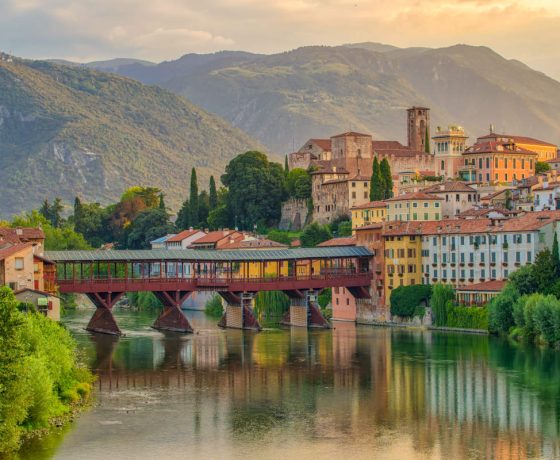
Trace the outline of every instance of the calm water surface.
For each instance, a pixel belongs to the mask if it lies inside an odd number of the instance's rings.
[[[126,337],[93,336],[83,331],[92,310],[74,312],[64,320],[76,337],[88,363],[98,376],[96,404],[73,424],[41,440],[26,445],[20,455],[21,459],[167,459],[332,459],[463,459],[492,458],[499,459],[560,458],[560,353],[521,347],[488,337],[432,332],[415,332],[338,323],[333,331],[268,330],[258,333],[220,330],[200,312],[186,313],[197,333],[187,336],[159,333],[149,328],[157,313],[116,310],[115,315]]]

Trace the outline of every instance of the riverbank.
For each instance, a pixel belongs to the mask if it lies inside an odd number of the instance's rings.
[[[404,329],[412,330],[435,331],[450,332],[463,333],[485,335],[489,335],[489,331],[481,329],[458,328],[448,327],[442,327],[426,325],[417,324],[410,324],[391,322],[379,322],[361,321],[357,320],[355,324],[361,325],[365,325],[381,327],[399,328]]]
[[[17,451],[22,439],[43,435],[53,428],[71,420],[79,409],[85,406],[90,399],[93,377],[88,368],[81,364],[77,344],[68,331],[61,325],[36,312],[20,312],[18,308],[19,304],[9,288],[1,287],[0,293],[0,454]]]

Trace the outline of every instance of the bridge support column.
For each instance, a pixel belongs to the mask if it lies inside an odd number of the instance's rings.
[[[317,301],[318,291],[312,290],[303,291],[297,290],[295,291],[283,291],[290,297],[291,303],[288,311],[284,317],[281,324],[298,327],[321,328],[330,328],[330,324],[323,316],[321,312]]]
[[[226,302],[225,312],[222,318],[218,324],[220,327],[227,328],[244,329],[260,331],[262,329],[258,321],[253,312],[253,303],[256,293],[251,292],[245,293],[219,292],[219,293]]]
[[[114,335],[121,335],[121,331],[118,326],[111,311],[116,302],[117,302],[124,293],[122,292],[110,293],[86,293],[88,297],[96,307],[96,310],[89,322],[85,330],[92,332]]]
[[[153,294],[163,303],[163,309],[162,311],[152,326],[154,329],[185,333],[192,333],[193,331],[192,327],[180,308],[183,302],[188,298],[192,291],[157,291]]]

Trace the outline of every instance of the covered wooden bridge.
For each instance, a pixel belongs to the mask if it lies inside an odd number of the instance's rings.
[[[164,309],[154,324],[154,328],[192,333],[192,329],[180,307],[193,291],[214,291],[220,294],[227,303],[221,324],[226,327],[261,329],[252,311],[253,297],[260,291],[284,291],[292,301],[287,323],[298,326],[328,326],[315,302],[318,292],[329,287],[345,287],[357,298],[368,298],[371,275],[369,267],[373,254],[365,247],[331,247],[323,248],[268,250],[137,250],[51,251],[44,255],[57,263],[57,284],[61,293],[82,293],[87,295],[97,308],[86,329],[93,331],[120,335],[120,331],[111,312],[112,308],[125,292],[151,291],[163,303]]]

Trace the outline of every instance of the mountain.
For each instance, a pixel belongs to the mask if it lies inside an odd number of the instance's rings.
[[[423,105],[431,108],[432,133],[438,125],[458,124],[464,126],[471,139],[486,133],[491,122],[500,131],[539,138],[560,144],[560,83],[515,60],[507,60],[488,48],[460,45],[437,49],[423,48],[400,48],[374,43],[359,43],[334,47],[312,46],[272,55],[257,55],[239,52],[226,52],[204,55],[187,55],[175,61],[165,62],[154,66],[132,65],[119,66],[114,71],[145,82],[158,85],[186,97],[207,110],[221,116],[277,152],[286,153],[298,147],[308,138],[326,136],[350,129],[369,132],[379,139],[406,139],[406,115],[404,109],[413,105]]]
[[[70,203],[77,194],[83,198],[107,203],[118,198],[126,187],[134,185],[156,186],[165,191],[167,204],[177,209],[188,193],[191,167],[197,167],[200,188],[206,188],[210,174],[219,177],[228,161],[237,154],[250,149],[264,149],[259,143],[218,117],[210,114],[185,99],[159,87],[146,85],[134,80],[81,67],[74,67],[48,62],[1,58],[0,63],[0,204],[0,214],[5,216],[38,206],[44,198],[59,196]]]

